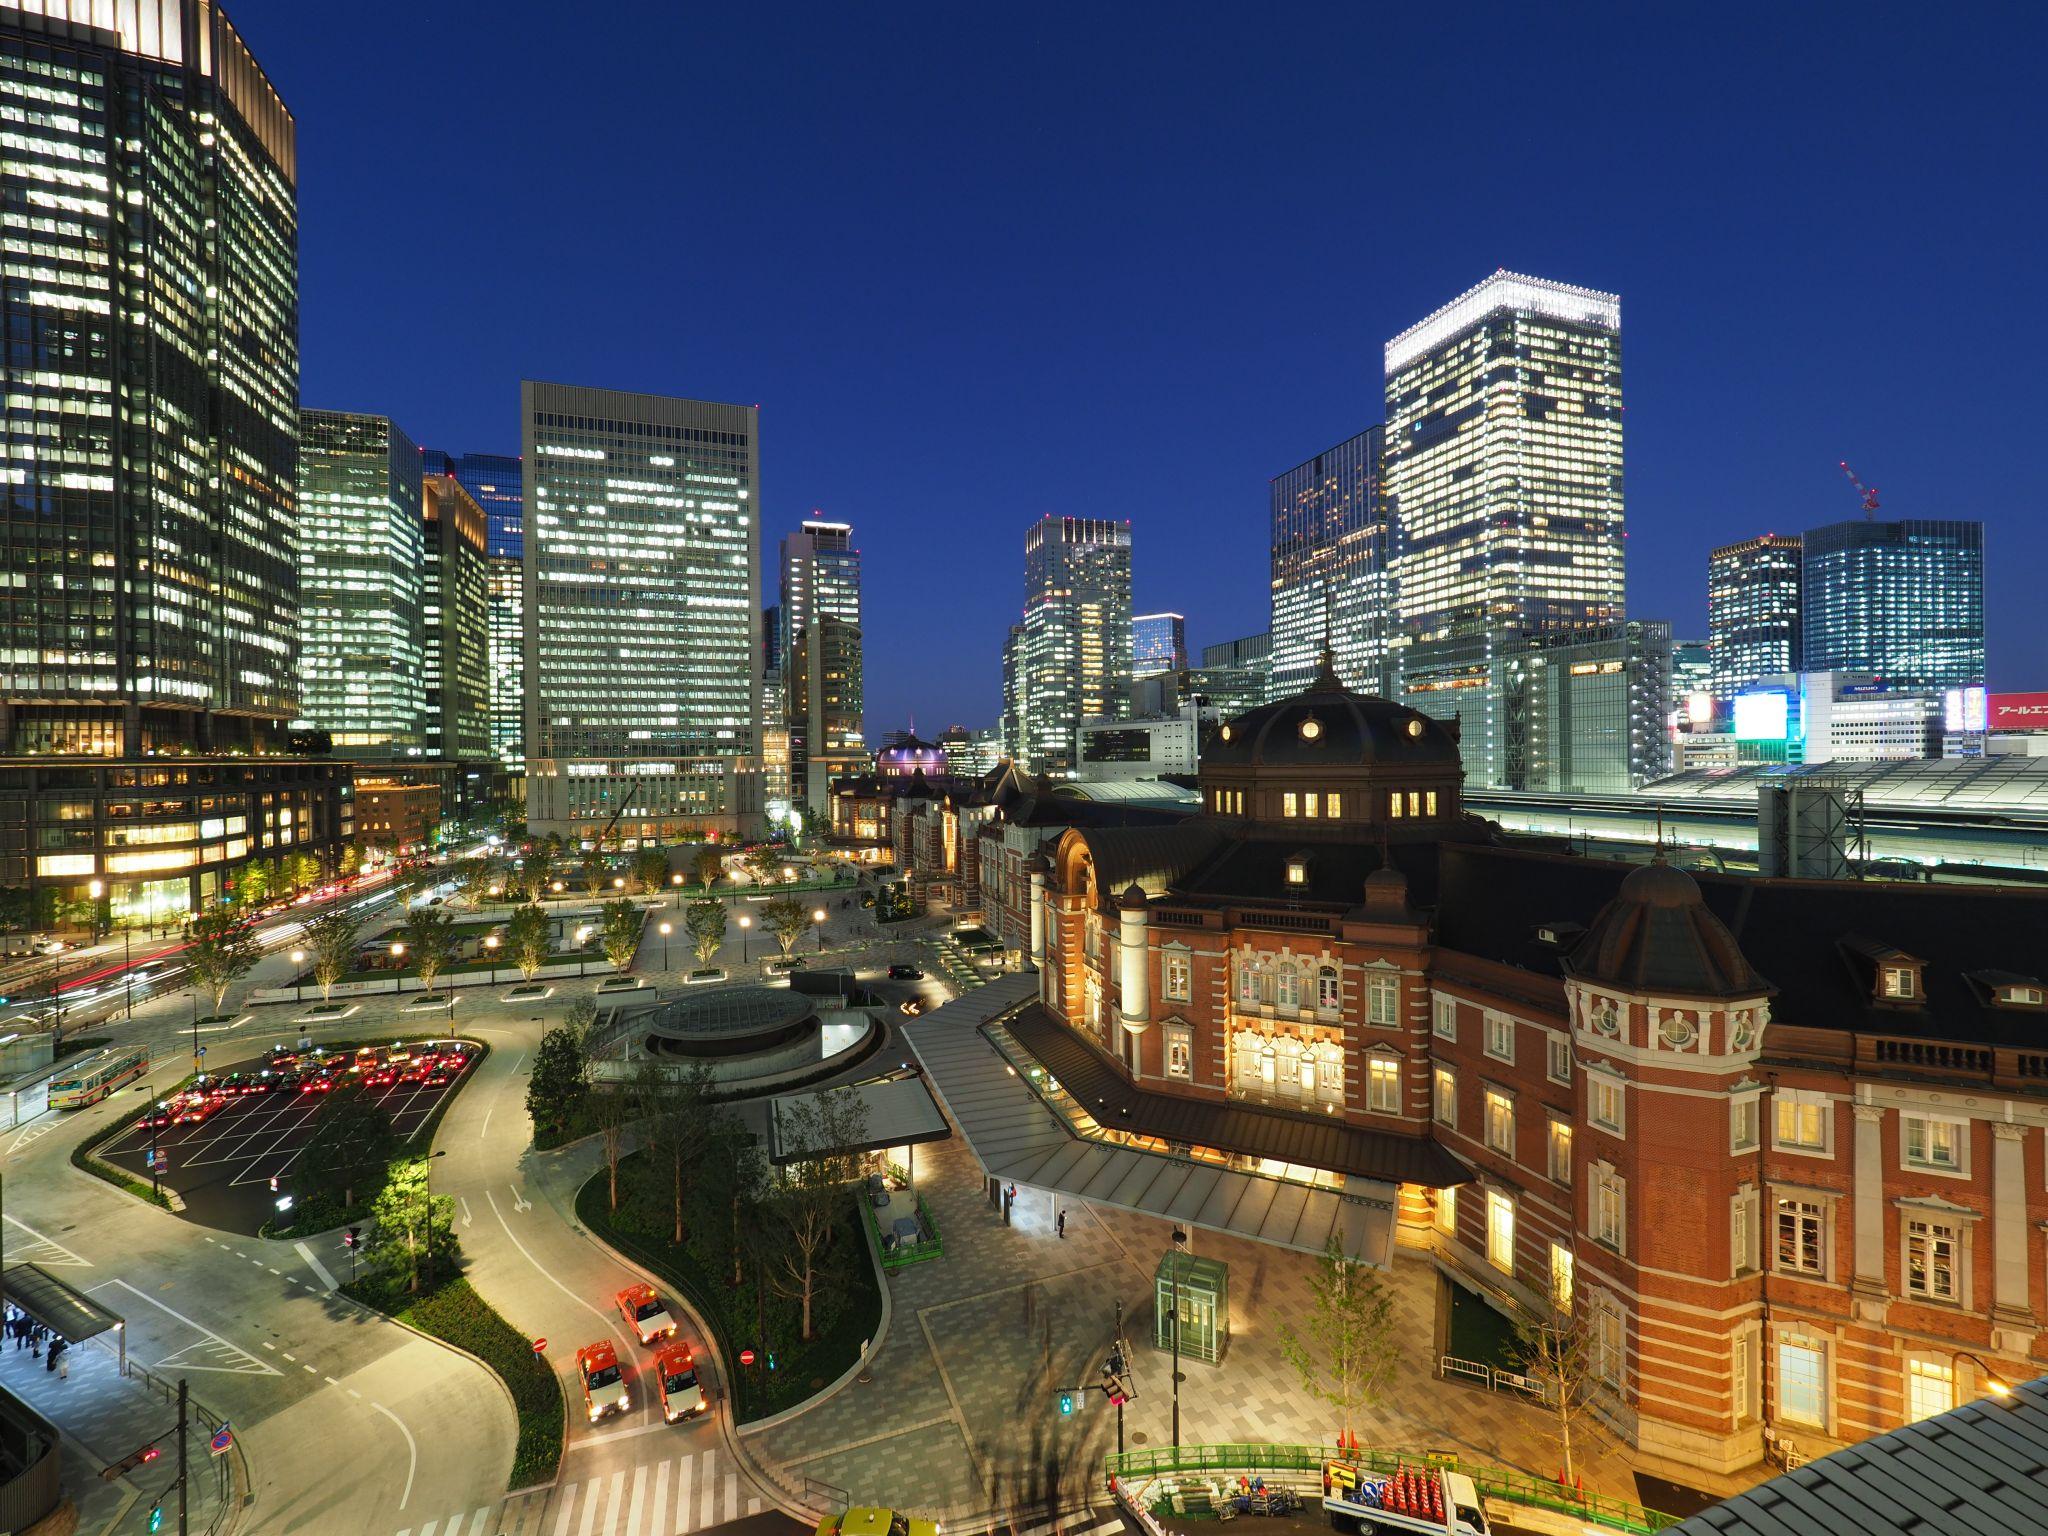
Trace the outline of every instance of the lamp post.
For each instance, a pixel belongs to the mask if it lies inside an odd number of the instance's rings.
[[[430,1283],[434,1270],[432,1246],[433,1226],[432,1216],[431,1169],[431,1160],[445,1155],[445,1150],[439,1150],[423,1155],[419,1159],[422,1166],[422,1185],[426,1200],[425,1218],[426,1238],[425,1257]]]
[[[670,906],[672,911],[677,908],[680,896],[680,889],[684,882],[684,876],[679,872],[671,873],[671,880],[672,894]]]
[[[625,883],[624,877],[620,876],[613,879],[612,884],[614,889],[623,891]]]
[[[394,941],[389,948],[396,964],[394,968],[394,994],[402,992],[402,959],[406,945],[401,941]]]
[[[132,925],[123,928],[124,950],[123,966],[125,1013],[128,1018],[132,1020],[133,1010],[132,983]]]
[[[748,963],[748,945],[749,931],[752,925],[751,915],[743,913],[739,915],[737,920],[742,934],[742,953],[743,969]]]
[[[1981,1357],[1970,1351],[1953,1351],[1952,1358],[1958,1362],[1968,1360],[1978,1367],[1984,1378],[1984,1388],[1992,1396],[2002,1401],[2010,1401],[2013,1395],[2013,1388],[1992,1366]]]
[[[663,940],[663,969],[665,973],[669,965],[668,952],[668,939],[672,932],[672,924],[665,920],[658,925],[658,930]]]
[[[303,977],[299,969],[305,957],[305,951],[294,948],[288,956],[294,968],[295,978],[295,1006],[302,1002],[303,990]]]
[[[823,942],[823,926],[827,917],[826,910],[821,907],[813,910],[812,917],[816,928],[818,953],[822,953]]]
[[[1180,1428],[1179,1390],[1182,1378],[1180,1363],[1181,1309],[1179,1291],[1180,1257],[1188,1236],[1185,1230],[1175,1227],[1172,1233],[1172,1321],[1171,1325],[1173,1397],[1172,1410],[1172,1443],[1176,1448],[1181,1444]]]
[[[495,955],[499,945],[499,936],[494,933],[484,936],[483,945],[490,959],[490,966],[487,979],[487,985],[495,985]]]

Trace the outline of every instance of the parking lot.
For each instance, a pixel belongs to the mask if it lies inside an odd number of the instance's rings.
[[[473,1043],[447,1041],[320,1051],[276,1052],[230,1065],[178,1099],[138,1105],[131,1127],[99,1147],[99,1155],[146,1182],[151,1178],[149,1155],[155,1148],[158,1181],[182,1197],[188,1218],[224,1230],[253,1234],[275,1214],[279,1195],[298,1195],[299,1166],[320,1106],[338,1086],[356,1081],[389,1116],[402,1153],[410,1150],[435,1110],[482,1053]]]

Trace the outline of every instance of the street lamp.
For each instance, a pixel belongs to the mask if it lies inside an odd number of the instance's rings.
[[[782,871],[783,878],[785,883],[793,883],[795,874],[794,869],[786,865]]]
[[[497,934],[493,933],[485,936],[483,946],[490,956],[490,966],[487,985],[495,985],[495,954],[499,946],[500,940]]]
[[[663,939],[663,971],[667,970],[669,965],[668,954],[668,939],[672,931],[672,924],[668,921],[663,921],[658,926],[658,931]]]
[[[394,967],[394,993],[402,992],[402,959],[406,946],[402,941],[394,941],[390,947],[390,951],[396,963]]]
[[[684,882],[684,876],[679,872],[671,873],[671,884],[673,891],[671,906],[673,910],[679,897],[680,889]]]
[[[822,953],[823,926],[826,921],[827,915],[826,910],[821,907],[813,911],[812,916],[817,932],[817,952]]]
[[[1179,1393],[1182,1376],[1180,1364],[1181,1308],[1179,1288],[1180,1258],[1189,1237],[1185,1230],[1175,1227],[1172,1232],[1173,1251],[1172,1282],[1172,1374],[1173,1392],[1172,1415],[1172,1444],[1177,1448],[1180,1444],[1180,1422]]]
[[[1979,1356],[1969,1351],[1952,1352],[1952,1358],[1958,1362],[1968,1360],[1978,1367],[1984,1378],[1983,1387],[1994,1397],[2001,1400],[2010,1400],[2013,1396],[2013,1388],[1991,1365]]]
[[[612,884],[615,890],[623,890],[625,883],[623,876],[617,876],[613,879]]]
[[[748,962],[748,932],[752,925],[751,915],[741,914],[737,920],[742,933],[743,958],[743,968]]]
[[[298,969],[305,959],[305,952],[300,949],[294,949],[289,953],[289,958],[294,967],[295,975],[295,1005],[302,1002],[303,988],[303,975]]]

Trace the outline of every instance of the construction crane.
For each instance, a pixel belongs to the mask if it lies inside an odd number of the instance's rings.
[[[1879,491],[1873,486],[1867,486],[1856,474],[1846,461],[1840,461],[1838,465],[1860,495],[1863,510],[1867,518],[1873,518],[1879,507]]]

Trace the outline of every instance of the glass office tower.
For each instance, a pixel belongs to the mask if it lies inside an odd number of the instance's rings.
[[[852,544],[850,524],[812,517],[780,542],[780,603],[774,608],[781,631],[780,669],[783,683],[791,799],[810,813],[829,812],[825,780],[847,770],[848,757],[860,754],[864,715],[864,679],[861,651],[861,554]],[[826,759],[817,783],[812,783],[812,758]],[[812,634],[822,619],[836,621],[829,634]],[[803,675],[822,666],[816,678]]]
[[[1491,676],[1498,659],[1526,648],[1530,639],[1599,629],[1622,621],[1624,606],[1623,414],[1619,299],[1614,295],[1500,271],[1386,344],[1384,486],[1395,580],[1389,662],[1403,701],[1440,717],[1460,719],[1463,758],[1474,783],[1505,783],[1508,743]]]
[[[1982,685],[1985,677],[1982,522],[1953,520],[1861,521],[1834,524],[1805,533],[1802,572],[1802,670],[1869,673],[1896,688],[1940,689]]]
[[[758,824],[761,807],[758,751],[760,615],[757,410],[750,407],[528,381],[523,383],[525,678],[528,820],[537,829],[586,839],[667,840],[701,829],[747,833]]]
[[[1030,772],[1071,775],[1078,763],[1078,730],[1083,719],[1126,714],[1132,664],[1130,592],[1132,540],[1129,521],[1048,516],[1031,526],[1026,535],[1026,598],[1022,624],[1013,636],[1014,706],[1025,768]]]
[[[336,753],[354,758],[384,760],[420,754],[425,746],[423,473],[420,450],[388,417],[307,409],[300,413],[301,449],[299,471],[301,724],[329,733]]]
[[[272,769],[251,762],[288,753],[287,725],[298,712],[295,503],[299,364],[295,122],[222,9],[190,0],[41,0],[31,8],[0,6],[0,235],[8,252],[0,292],[6,337],[6,411],[0,414],[0,755],[29,760],[0,782],[0,890],[25,895],[39,924],[57,901],[83,901],[96,878],[113,921],[174,916],[213,897],[248,856],[308,847],[327,854],[342,830],[344,772],[328,764]],[[322,785],[278,838],[272,781]],[[160,788],[211,784],[204,818],[183,795],[121,793],[145,771]]]
[[[1332,649],[1338,674],[1348,687],[1369,694],[1384,693],[1389,610],[1388,529],[1381,493],[1382,427],[1374,426],[1276,477],[1271,484],[1271,688],[1276,698],[1305,690],[1316,674],[1326,642]]]
[[[423,573],[424,741],[428,756],[474,764],[491,757],[489,591],[486,514],[454,475],[429,473],[425,478],[423,503],[425,564]]]
[[[1184,669],[1188,664],[1184,617],[1178,613],[1166,612],[1134,616],[1132,620],[1133,651],[1132,674],[1134,678]]]
[[[1799,671],[1801,650],[1802,539],[1772,533],[1714,549],[1709,556],[1708,618],[1713,697],[1725,701],[1763,677]]]
[[[452,475],[485,513],[486,525],[490,691],[490,754],[504,767],[516,769],[522,765],[523,703],[523,466],[518,456],[484,453],[451,454],[433,449],[423,450],[427,475]]]

